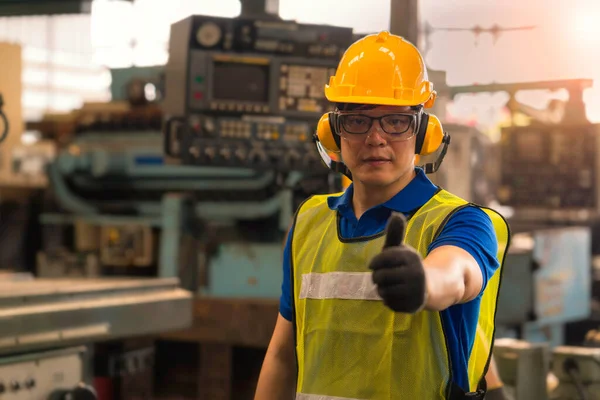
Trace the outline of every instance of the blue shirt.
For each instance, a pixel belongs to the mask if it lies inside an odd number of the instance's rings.
[[[433,197],[439,189],[427,177],[422,169],[416,168],[416,177],[402,190],[387,202],[369,209],[357,220],[352,207],[353,186],[351,184],[342,195],[328,197],[329,208],[338,212],[340,217],[340,235],[344,238],[364,237],[382,232],[392,211],[401,212],[407,215],[417,210]],[[477,207],[468,206],[456,212],[448,221],[437,238],[429,245],[428,252],[443,245],[452,245],[463,249],[470,253],[478,263],[482,271],[483,281],[482,293],[487,283],[499,266],[496,256],[498,247],[494,227],[488,215]],[[468,357],[475,338],[481,295],[468,303],[454,305],[441,312],[442,321],[452,361],[452,376],[456,384],[468,392]],[[283,280],[279,311],[285,319],[292,321],[292,296],[290,276],[290,248],[292,235],[290,230],[283,255]]]

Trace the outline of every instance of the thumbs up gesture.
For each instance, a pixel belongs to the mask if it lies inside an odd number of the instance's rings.
[[[403,243],[406,227],[406,220],[402,214],[392,213],[386,229],[385,243],[382,252],[373,258],[369,266],[373,271],[372,278],[377,287],[380,296],[388,307],[397,312],[416,313],[424,307],[427,293],[426,289],[425,272],[420,254],[410,246]]]

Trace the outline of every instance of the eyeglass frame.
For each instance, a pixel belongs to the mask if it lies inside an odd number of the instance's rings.
[[[412,108],[417,111],[416,113],[404,112],[398,112],[387,114],[377,117],[373,117],[360,112],[360,111],[341,112],[339,109],[334,112],[337,116],[336,121],[336,128],[335,133],[342,138],[349,140],[353,140],[357,141],[361,140],[365,140],[372,128],[375,120],[377,120],[384,134],[385,141],[396,142],[407,141],[416,136],[421,122],[422,112],[422,107],[416,106]],[[342,122],[340,117],[348,115],[358,115],[366,117],[370,119],[370,124],[368,129],[363,133],[351,133],[344,130],[346,135],[343,134],[342,129]],[[388,133],[381,122],[382,119],[394,115],[401,115],[408,116],[413,119],[406,130],[400,133]],[[407,132],[412,126],[413,130],[411,136],[403,138],[394,138],[392,135],[396,134],[401,135]]]

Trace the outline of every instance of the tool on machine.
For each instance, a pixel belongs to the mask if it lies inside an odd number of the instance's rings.
[[[3,110],[4,102],[2,94],[0,92],[0,121],[2,121],[2,124],[0,124],[0,143],[4,141],[6,138],[8,134],[9,130],[9,123],[7,118],[6,115]]]

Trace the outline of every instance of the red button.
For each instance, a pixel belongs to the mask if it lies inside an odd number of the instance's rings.
[[[202,99],[203,95],[202,92],[196,92],[194,93],[194,97],[197,101],[198,100]]]

